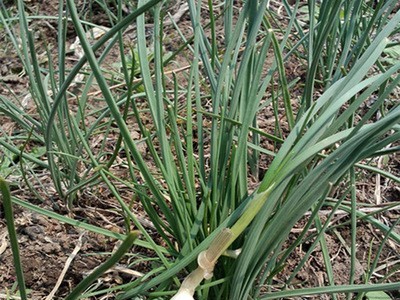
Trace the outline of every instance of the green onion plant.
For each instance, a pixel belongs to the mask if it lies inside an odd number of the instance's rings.
[[[118,299],[194,299],[273,299],[329,293],[335,300],[338,294],[361,299],[366,292],[399,290],[400,284],[391,280],[377,281],[370,275],[377,266],[379,253],[362,284],[355,277],[357,228],[364,221],[383,234],[381,248],[389,240],[399,245],[400,237],[393,226],[381,222],[375,213],[364,213],[356,196],[356,184],[368,172],[382,176],[398,185],[400,178],[374,165],[377,157],[397,155],[400,136],[400,106],[394,95],[399,92],[400,63],[388,64],[383,59],[384,51],[393,44],[400,29],[400,13],[395,10],[397,0],[365,1],[309,1],[305,6],[298,0],[294,4],[284,0],[278,12],[268,0],[235,2],[228,0],[219,5],[188,0],[188,17],[192,30],[190,37],[181,32],[179,22],[172,21],[182,46],[168,53],[165,46],[169,39],[164,22],[169,2],[160,0],[140,0],[125,16],[121,0],[113,11],[107,1],[97,1],[110,19],[111,28],[95,42],[89,42],[87,31],[96,26],[78,12],[76,1],[69,0],[59,5],[57,53],[58,63],[42,67],[36,57],[37,51],[29,21],[36,17],[28,15],[23,1],[18,1],[18,19],[2,12],[0,20],[23,63],[38,116],[28,115],[16,100],[0,96],[0,113],[12,118],[26,133],[30,142],[46,147],[46,161],[18,148],[18,140],[0,137],[1,145],[49,173],[57,193],[72,212],[79,201],[79,191],[105,184],[118,203],[126,224],[127,238],[118,260],[129,248],[131,242],[150,250],[156,258],[147,275],[111,289]],[[352,242],[348,247],[350,278],[347,285],[337,285],[332,267],[331,253],[325,237],[344,227],[349,228]],[[321,247],[326,273],[326,286],[294,289],[293,280],[317,246]],[[98,227],[79,222],[14,197],[14,203],[67,223],[120,239],[125,237]],[[66,32],[72,25],[85,55],[74,66],[66,67]],[[307,241],[312,245],[290,275],[278,283],[276,279],[297,247]],[[157,231],[157,239],[148,233],[131,209],[133,205],[142,209]],[[105,63],[110,52],[116,48],[120,54],[120,71],[112,74]],[[96,138],[105,137],[112,132],[118,136],[110,152],[105,141],[97,149],[91,146]],[[349,218],[335,228],[330,222],[338,210],[349,213]],[[293,78],[286,64],[295,61],[304,69],[302,76]],[[124,176],[115,174],[112,168],[119,156],[128,169]],[[179,58],[187,58],[188,71],[171,72]],[[292,228],[307,215],[303,232],[290,239]],[[73,91],[71,87],[78,73],[86,76],[79,92]],[[94,85],[102,94],[97,108],[93,105],[90,90]],[[124,32],[132,25],[137,37],[127,47]],[[116,183],[134,193],[131,204],[125,201]],[[132,225],[141,232],[140,239],[129,233]],[[112,291],[99,289],[89,295],[97,295]],[[19,35],[12,30],[17,21],[20,28]],[[270,162],[265,172],[260,167],[266,161]],[[321,217],[321,210],[330,211],[326,218]],[[120,90],[113,89],[115,83],[125,88]],[[150,25],[153,30],[150,39],[147,29]],[[316,229],[311,237],[308,230],[312,227]],[[70,110],[75,100],[77,111]],[[139,137],[132,135],[133,130],[139,132]],[[203,258],[211,266],[205,267]],[[68,299],[75,298],[76,290]]]

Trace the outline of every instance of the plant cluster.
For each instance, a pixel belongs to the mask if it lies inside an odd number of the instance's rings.
[[[136,8],[126,14],[126,4],[118,0],[114,13],[108,7],[110,1],[96,1],[108,12],[112,25],[95,43],[90,43],[88,34],[95,26],[78,11],[76,1],[59,2],[57,60],[54,64],[49,48],[46,68],[40,64],[30,21],[38,16],[28,15],[24,1],[18,1],[17,17],[11,16],[4,7],[0,12],[1,29],[6,31],[29,79],[29,91],[37,115],[26,113],[20,100],[0,96],[0,115],[10,117],[22,129],[18,137],[0,136],[0,143],[4,150],[0,174],[4,177],[22,177],[37,197],[42,197],[29,178],[40,181],[35,175],[38,168],[47,171],[57,193],[72,213],[79,200],[79,192],[105,184],[117,201],[126,226],[126,234],[116,234],[103,228],[81,222],[28,202],[10,194],[5,181],[0,182],[15,262],[21,298],[27,299],[13,225],[11,203],[87,230],[124,240],[119,249],[95,272],[84,280],[67,298],[88,297],[118,291],[117,299],[147,298],[202,299],[275,299],[317,294],[344,295],[355,298],[388,296],[389,291],[400,289],[400,283],[391,280],[398,270],[398,264],[378,281],[373,277],[383,248],[389,240],[400,247],[400,236],[395,229],[398,222],[384,224],[377,216],[400,204],[394,201],[371,213],[362,212],[363,205],[357,197],[357,183],[367,171],[399,184],[400,178],[375,163],[383,158],[388,160],[398,154],[400,135],[399,75],[400,63],[396,57],[399,45],[400,11],[396,12],[397,1],[308,1],[308,5],[301,5],[301,1],[283,1],[278,11],[272,7],[277,1],[243,1],[238,8],[233,0],[220,3],[187,0],[188,15],[193,32],[188,39],[173,18],[168,19],[183,40],[181,46],[170,53],[164,49],[167,0],[138,0]],[[149,249],[156,257],[153,269],[143,276],[125,284],[104,290],[84,290],[98,277],[128,252],[132,244]],[[342,227],[350,228],[349,258],[349,281],[347,285],[336,285],[326,235]],[[357,227],[367,222],[382,235],[381,243],[362,278],[363,284],[354,276],[357,261]],[[293,289],[293,280],[316,248],[321,246],[327,281],[327,286]],[[70,69],[66,68],[67,32],[72,25],[84,55]],[[297,247],[307,241],[312,244],[284,283],[275,280]],[[111,75],[103,63],[114,48],[120,52],[119,71]],[[190,57],[191,63],[184,75],[168,71],[180,55]],[[157,238],[150,234],[132,211],[133,206],[140,207],[157,232]],[[304,65],[303,78],[290,78],[287,67],[289,60]],[[116,131],[118,136],[109,152],[106,138],[94,149],[92,141]],[[123,34],[133,23],[136,39],[128,50]],[[293,227],[307,214],[303,231],[287,243]],[[97,108],[92,105],[91,88],[95,85],[101,91],[102,99]],[[349,213],[347,220],[333,226],[330,222],[339,210]],[[124,176],[116,175],[112,169],[120,158],[128,170]],[[126,202],[117,186],[121,185],[134,193],[131,203]],[[273,129],[259,126],[269,108]],[[72,88],[78,75],[84,77],[78,92]],[[271,162],[264,174],[260,170],[267,157]],[[153,25],[151,40],[148,37],[147,24]],[[132,122],[138,135],[132,135]],[[217,38],[222,30],[223,40]]]

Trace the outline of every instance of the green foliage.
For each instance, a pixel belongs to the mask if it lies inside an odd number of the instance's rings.
[[[288,24],[280,23],[266,1],[245,1],[237,11],[232,0],[225,1],[220,10],[209,1],[209,17],[204,21],[201,1],[188,0],[193,36],[188,40],[182,36],[182,47],[171,54],[164,51],[163,11],[167,3],[160,0],[138,1],[137,8],[124,18],[121,2],[116,13],[108,11],[112,28],[92,45],[84,31],[93,24],[82,21],[74,0],[59,4],[58,65],[42,69],[38,63],[23,1],[18,1],[22,48],[6,16],[1,15],[1,19],[22,61],[31,84],[31,95],[39,114],[38,119],[28,115],[11,99],[0,98],[0,112],[12,118],[26,133],[31,132],[38,149],[46,148],[47,163],[41,162],[43,152],[20,153],[17,146],[8,140],[0,139],[7,150],[0,172],[15,172],[9,169],[13,155],[20,155],[24,160],[39,165],[50,173],[57,192],[72,209],[76,205],[78,191],[104,183],[118,202],[128,230],[132,222],[143,235],[133,243],[153,250],[155,268],[145,276],[115,289],[121,291],[117,299],[169,297],[179,287],[181,276],[196,269],[196,256],[207,248],[223,229],[231,228],[234,236],[229,242],[230,250],[242,250],[237,259],[222,257],[215,268],[213,278],[202,283],[196,292],[196,299],[271,299],[312,294],[359,293],[400,288],[395,284],[355,285],[353,277],[347,286],[335,286],[330,256],[325,234],[332,229],[328,222],[338,209],[349,211],[352,243],[350,253],[352,271],[356,260],[355,240],[358,223],[361,219],[382,231],[386,239],[400,243],[399,235],[377,219],[360,211],[357,203],[355,183],[359,168],[367,168],[400,183],[399,177],[367,165],[376,158],[400,151],[392,144],[400,139],[400,105],[386,102],[398,87],[400,64],[395,60],[397,46],[390,43],[400,21],[400,12],[392,12],[397,1],[379,1],[375,9],[366,1],[308,1],[308,5],[300,7],[300,0],[292,6],[283,1]],[[285,291],[317,245],[321,246],[329,285],[324,287]],[[306,233],[312,225],[317,230],[311,247],[285,283],[270,289],[294,249],[307,240]],[[85,55],[70,70],[65,69],[67,19],[73,25]],[[14,203],[64,222],[109,236],[124,238],[107,230],[73,220],[14,198]],[[178,54],[190,56],[190,68],[181,83],[178,75],[166,74]],[[113,47],[119,47],[121,61],[113,64],[122,72],[108,79],[103,62]],[[157,240],[148,233],[131,210],[132,204],[141,207],[157,231]],[[118,138],[111,153],[104,142],[96,150],[90,146],[92,140],[106,135],[118,127]],[[284,246],[293,227],[308,211],[310,215],[304,230],[290,246]],[[128,55],[122,33],[132,22],[136,23],[137,42]],[[272,161],[255,191],[248,178],[259,175],[261,153]],[[121,178],[114,174],[112,167],[123,148],[129,178]],[[305,65],[304,78],[291,79],[286,64],[291,59]],[[95,108],[90,105],[90,88],[95,81],[102,93],[101,105]],[[80,95],[73,95],[69,88],[78,74],[86,75]],[[259,121],[266,109],[270,107],[273,130],[260,129]],[[128,206],[116,186],[116,182],[135,192],[135,197]],[[223,18],[224,41],[218,42],[217,23]],[[152,40],[148,41],[146,27],[149,22],[154,24]],[[78,111],[72,112],[69,102],[72,96],[77,98]],[[325,222],[318,213],[323,208],[332,209]],[[134,137],[129,126],[133,118],[140,137]],[[115,80],[126,90],[118,92],[111,88]],[[294,99],[293,88],[301,89],[301,96]],[[117,261],[129,248],[125,247],[113,261]],[[97,1],[106,11],[107,2]],[[146,158],[139,145],[146,145]],[[266,149],[265,144],[273,145],[273,151]],[[377,266],[375,260],[369,273]],[[332,200],[334,189],[338,196]],[[135,239],[128,234],[129,243]],[[373,97],[374,103],[365,106]],[[381,118],[374,118],[379,110]]]
[[[390,63],[388,64],[394,65],[399,61],[400,57],[400,45],[393,45],[389,47],[387,47],[384,51],[384,52],[387,56],[384,58],[382,58],[382,61],[385,62]]]
[[[25,285],[25,281],[21,262],[19,252],[18,241],[14,221],[11,196],[8,184],[4,179],[0,177],[0,184],[1,202],[3,206],[4,210],[5,219],[7,223],[7,228],[14,261],[15,272],[16,274],[20,296],[22,300],[27,300],[27,293]]]
[[[5,178],[13,172],[12,167],[13,169],[13,164],[16,157],[17,156],[14,156],[12,152],[5,149],[3,151],[0,163],[0,176],[4,177]]]
[[[378,292],[370,292],[366,293],[365,297],[369,300],[389,300],[392,298],[389,295],[384,292],[380,291],[376,291]]]

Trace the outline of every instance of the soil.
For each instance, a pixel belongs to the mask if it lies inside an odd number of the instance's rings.
[[[17,229],[23,268],[30,299],[45,299],[54,290],[55,294],[54,299],[62,299],[86,276],[109,257],[110,253],[119,245],[120,240],[82,230],[18,206],[14,206],[14,216]],[[119,205],[106,187],[87,188],[79,193],[79,200],[72,211],[67,208],[66,203],[59,198],[46,170],[36,170],[36,178],[28,178],[28,182],[19,176],[11,176],[7,179],[16,183],[12,188],[12,194],[26,201],[67,216],[119,233],[125,232],[128,227],[118,210]],[[34,112],[34,105],[26,96],[29,91],[28,77],[22,73],[24,68],[4,30],[0,30],[0,95],[24,104],[28,112]],[[350,217],[344,212],[331,220],[332,225],[339,225],[335,231],[327,232],[326,239],[332,262],[335,285],[348,284],[350,257],[349,248],[351,244],[349,227],[341,225]],[[382,241],[383,234],[368,224],[360,222],[358,226],[357,251],[358,262],[355,267],[354,279],[356,283],[363,283],[363,276]],[[364,170],[364,177],[358,184],[358,201],[367,204],[375,204],[377,185],[381,186],[380,194],[381,206],[386,203],[394,203],[400,201],[400,188],[384,178],[379,178]],[[9,291],[14,292],[16,279],[11,251],[8,241],[3,208],[0,202],[0,299]],[[322,251],[318,246],[308,258],[305,265],[291,282],[294,287],[312,287],[327,284],[328,280],[324,266]],[[132,267],[128,256],[98,280],[95,284],[104,288],[128,282],[137,277],[147,273],[152,267],[151,263],[144,262]],[[44,65],[48,63],[45,57],[45,46],[47,45],[56,65],[57,24],[55,20],[34,20],[30,25],[34,29],[37,52]],[[390,281],[400,281],[399,264],[400,245],[389,240],[384,246],[378,261],[379,271],[374,274],[376,281],[392,271]],[[314,239],[315,228],[311,227],[308,233],[308,242],[299,245],[288,259],[282,271],[273,278],[275,284],[283,286],[293,270],[306,253]],[[294,59],[287,62],[286,69],[288,79],[301,78],[300,82],[292,91],[293,100],[301,94],[301,85],[305,78],[305,64]],[[31,14],[57,16],[58,1],[32,1],[26,1],[27,9]],[[90,19],[93,23],[107,27],[111,25],[108,18],[96,4],[90,7],[87,1],[79,1],[80,11],[90,11]],[[273,133],[275,126],[272,108],[266,107],[259,119],[259,128]],[[12,136],[18,133],[19,126],[4,115],[0,115],[0,135]],[[166,32],[167,41],[164,49],[173,51],[181,45],[181,41],[176,31],[170,26]],[[262,156],[258,174],[249,179],[251,188],[255,188],[266,171],[271,161],[270,157]],[[400,177],[400,157],[392,154],[385,168]],[[154,234],[154,226],[144,217],[141,207],[133,207],[133,211],[150,234]],[[378,216],[390,226],[400,217],[400,210],[394,209]],[[308,220],[305,216],[293,229],[287,245],[296,240]],[[183,15],[178,24],[186,36],[191,36],[191,24],[187,16]],[[106,139],[111,146],[119,137],[112,131],[107,137],[99,136],[97,141],[92,141],[94,148]],[[183,54],[175,60],[177,68],[190,66],[190,57]],[[114,50],[104,64],[110,68],[115,68],[114,62],[118,60],[119,53]],[[112,170],[115,174],[123,176],[128,171],[123,163],[114,165]],[[67,50],[76,38],[73,28],[68,27],[67,40]],[[276,146],[266,139],[262,139],[261,145],[268,150],[276,151]],[[130,251],[136,255],[149,254],[145,248],[136,246]],[[127,203],[134,197],[132,192],[126,189],[121,192]],[[76,54],[68,53],[68,67],[72,67],[77,59]],[[176,13],[183,4],[175,1],[171,5],[171,14]],[[130,124],[133,135],[141,136],[133,120]],[[28,184],[29,180],[41,183],[34,186],[39,197],[33,192]],[[15,6],[9,1],[4,3],[11,13],[15,13]],[[93,295],[93,299],[112,299],[116,295],[111,294],[98,298]],[[185,74],[177,74],[182,86],[186,81]],[[100,100],[95,93],[90,104],[94,106]],[[400,292],[391,292],[392,299],[400,299]],[[127,47],[134,33],[130,31],[127,36]],[[288,132],[287,127],[281,126],[283,136]],[[147,151],[144,146],[141,152],[145,158]],[[98,92],[97,86],[94,84],[92,92]],[[32,148],[37,146],[33,143],[26,146]],[[323,296],[314,299],[330,299]],[[72,105],[71,109],[76,111],[77,107]],[[222,30],[219,36],[222,41]]]

